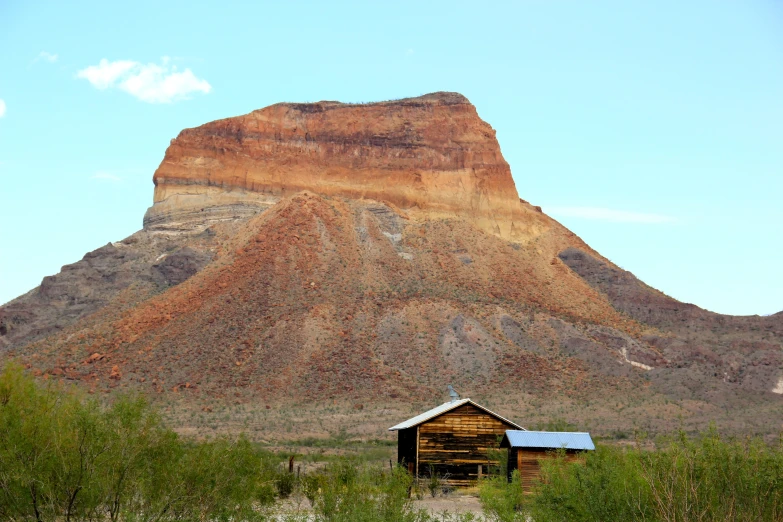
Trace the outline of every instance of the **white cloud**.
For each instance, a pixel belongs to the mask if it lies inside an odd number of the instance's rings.
[[[95,87],[102,90],[114,86],[121,77],[128,74],[134,68],[140,65],[138,62],[128,61],[119,61],[109,62],[105,59],[102,59],[97,66],[90,66],[77,72],[77,77],[86,79]]]
[[[206,94],[212,90],[211,85],[205,80],[197,78],[189,68],[179,71],[176,66],[169,66],[169,57],[163,57],[160,64],[149,63],[145,65],[134,61],[121,60],[110,62],[103,58],[98,65],[93,65],[77,72],[77,77],[86,79],[94,86],[99,89],[118,88],[145,102],[152,103],[168,103],[188,98],[191,94],[200,92]]]
[[[410,48],[408,48],[406,52],[407,55],[411,55],[415,53],[414,49]]]
[[[656,214],[632,212],[598,207],[553,207],[544,207],[545,212],[554,216],[571,217],[583,219],[604,221],[622,223],[638,223],[653,224],[668,223],[676,221],[674,217]]]
[[[0,99],[0,118],[4,117],[4,116],[6,112],[6,104],[4,100],[2,99]]]
[[[37,57],[35,58],[34,62],[41,61],[46,61],[50,63],[55,63],[58,59],[58,54],[50,53],[46,51],[41,51]]]
[[[111,181],[114,182],[118,182],[122,180],[121,177],[111,173],[103,171],[97,171],[92,177],[92,179]]]

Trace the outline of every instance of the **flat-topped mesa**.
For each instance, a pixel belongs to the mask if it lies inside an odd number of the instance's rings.
[[[154,203],[145,216],[145,229],[190,229],[217,220],[238,218],[253,214],[287,196],[306,189],[319,194],[386,201],[411,212],[435,217],[453,215],[469,219],[480,228],[511,240],[525,241],[547,227],[546,218],[519,200],[509,167],[503,157],[492,126],[480,119],[474,106],[461,94],[440,92],[413,98],[366,104],[348,104],[326,101],[305,104],[280,103],[240,116],[211,122],[196,128],[183,130],[171,144],[154,176],[155,190]]]

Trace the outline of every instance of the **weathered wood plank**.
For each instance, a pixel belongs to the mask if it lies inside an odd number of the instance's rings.
[[[498,447],[501,438],[507,429],[516,429],[511,425],[502,421],[471,404],[466,404],[421,424],[407,436],[409,440],[415,438],[415,451],[406,450],[408,455],[415,454],[415,469],[418,477],[427,477],[433,472],[452,485],[468,485],[478,479],[478,466],[498,465],[496,461],[490,461],[487,454],[489,449]],[[398,444],[399,449],[408,448],[407,444]]]
[[[516,469],[519,473],[523,492],[529,493],[540,478],[541,464],[544,460],[556,458],[555,450],[515,448],[510,448],[509,451],[508,480]],[[581,452],[575,451],[567,451],[565,457],[568,462],[577,461],[582,459]]]

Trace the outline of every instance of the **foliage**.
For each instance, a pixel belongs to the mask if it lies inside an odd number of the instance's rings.
[[[296,477],[293,473],[280,469],[278,469],[275,475],[275,487],[279,497],[284,499],[290,497],[294,490],[297,482]]]
[[[140,396],[117,397],[110,406],[54,384],[39,385],[18,366],[8,365],[0,374],[0,521],[98,521],[122,522],[306,520],[321,522],[351,521],[464,522],[480,520],[472,514],[429,514],[415,507],[411,498],[422,493],[404,467],[377,466],[363,457],[334,457],[317,470],[300,476],[281,467],[284,456],[265,452],[245,438],[187,441],[163,425],[157,413]],[[713,429],[695,438],[681,434],[658,441],[657,448],[600,446],[573,462],[560,450],[541,463],[541,477],[531,493],[523,494],[517,471],[507,483],[505,452],[489,451],[490,460],[499,462],[480,483],[479,490],[485,520],[508,522],[524,520],[549,521],[768,521],[783,520],[783,441],[772,447],[759,439],[723,438]],[[271,515],[270,507],[277,499],[292,497],[291,503],[309,501],[313,512]],[[443,478],[432,474],[424,484],[433,496],[442,485]]]
[[[714,428],[698,439],[690,439],[683,433],[668,440],[660,451],[643,454],[640,460],[641,474],[651,490],[651,500],[656,513],[661,520],[748,521],[766,520],[773,521],[783,520],[783,440],[775,447],[770,447],[759,439],[723,439]]]
[[[506,522],[521,521],[526,519],[522,511],[525,499],[523,494],[519,472],[515,470],[512,474],[512,479],[510,483],[507,481],[506,474],[495,476],[481,480],[479,493],[482,507],[489,520],[500,522]]]
[[[427,520],[427,514],[413,508],[409,495],[414,479],[400,466],[388,471],[366,465],[360,465],[347,459],[341,462],[332,463],[326,467],[319,482],[321,486],[320,493],[315,498],[314,507],[316,514],[316,520],[324,522],[362,521],[414,522]]]
[[[0,374],[0,520],[49,520],[80,521],[85,520],[138,521],[201,520],[251,520],[261,517],[260,507],[270,504],[275,497],[272,481],[276,466],[274,458],[258,450],[243,437],[236,440],[221,439],[197,443],[186,442],[162,425],[158,416],[141,397],[120,397],[111,406],[105,407],[95,400],[87,400],[76,392],[51,385],[44,387],[38,385],[17,366],[9,365]]]
[[[654,452],[636,448],[599,446],[596,451],[586,454],[583,463],[567,462],[562,456],[543,463],[541,482],[530,497],[526,509],[535,521],[613,521],[636,520],[675,521],[783,521],[783,444],[773,448],[760,440],[750,438],[741,440],[722,437],[712,429],[696,438],[690,438],[683,433],[661,441]]]
[[[503,477],[507,476],[508,471],[508,450],[504,448],[495,448],[491,447],[487,449],[487,460],[491,463],[488,467],[487,472],[488,475],[495,475]],[[498,442],[498,447],[500,444],[500,439]]]
[[[444,484],[443,480],[441,478],[437,473],[433,465],[429,465],[429,476],[426,482],[426,486],[428,490],[433,498],[437,496],[438,492],[443,488]]]
[[[301,493],[307,498],[311,505],[315,505],[316,499],[320,494],[322,490],[322,486],[325,484],[326,478],[325,474],[314,473],[312,474],[307,474],[301,477],[300,482]]]
[[[649,497],[649,490],[639,471],[639,451],[628,452],[607,446],[598,446],[595,451],[584,454],[584,462],[566,462],[564,453],[560,452],[551,460],[542,462],[542,483],[531,498],[530,507],[534,519],[541,522],[566,520],[581,521],[610,521],[653,520]]]

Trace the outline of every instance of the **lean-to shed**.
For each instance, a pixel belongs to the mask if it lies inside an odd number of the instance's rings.
[[[595,447],[589,433],[581,432],[550,432],[519,430],[507,430],[499,447],[508,449],[508,480],[511,481],[511,476],[514,470],[519,470],[523,491],[529,492],[539,476],[541,460],[554,457],[556,450],[564,450],[566,460],[577,460],[581,452],[594,450]]]
[[[429,476],[432,472],[451,485],[466,485],[477,479],[480,465],[486,473],[487,466],[498,463],[489,460],[488,449],[498,447],[499,440],[507,430],[525,430],[520,426],[480,405],[468,399],[447,402],[388,429],[398,432],[398,462],[406,467],[417,476]]]

